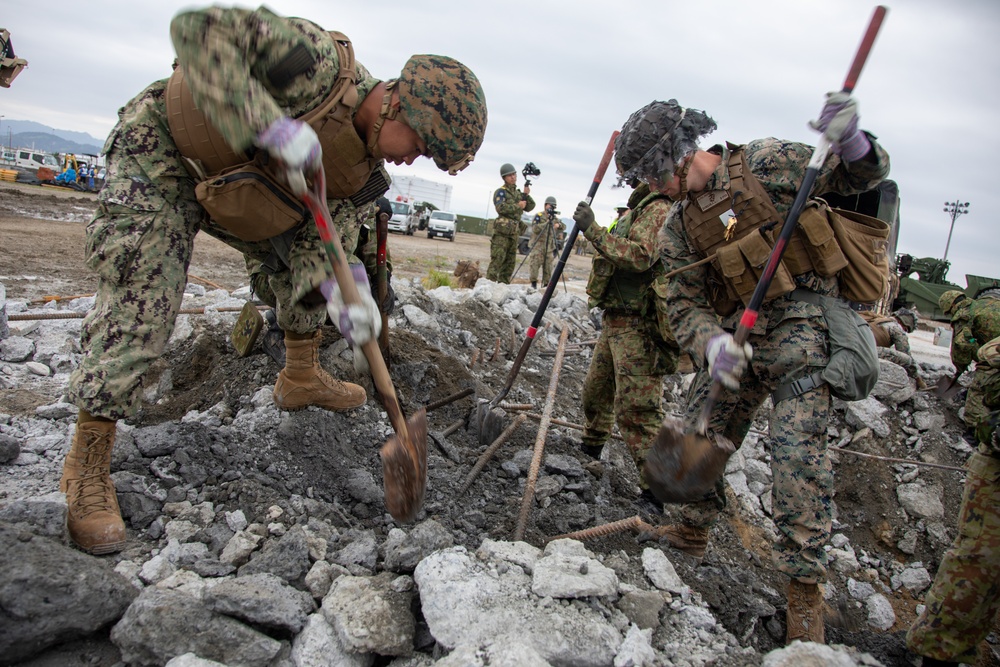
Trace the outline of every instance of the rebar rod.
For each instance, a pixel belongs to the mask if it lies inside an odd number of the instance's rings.
[[[861,457],[911,465],[937,468],[941,469],[965,472],[965,468],[909,459],[888,457],[864,453],[831,445],[828,449],[846,453]]]
[[[90,312],[63,311],[65,312],[57,312],[34,314],[9,314],[7,317],[8,321],[22,321],[45,320],[68,319],[80,319],[85,317]],[[178,311],[178,315],[194,315],[206,313],[206,307],[196,308],[182,309]],[[209,308],[207,312],[240,312],[243,307],[220,307],[218,308]],[[268,310],[269,306],[258,306],[258,310]]]
[[[526,526],[534,499],[535,486],[537,481],[544,451],[544,446],[551,417],[556,391],[563,362],[565,349],[569,331],[569,327],[564,327],[561,332],[548,391],[535,443],[533,456],[526,484],[517,525],[514,535],[514,540],[519,541],[523,539]]]
[[[425,410],[427,413],[447,405],[474,393],[474,388],[469,387],[425,406]]]
[[[460,488],[458,494],[460,496],[464,495],[486,465],[501,446],[506,443],[516,430],[522,426],[526,420],[526,416],[522,414],[517,416],[507,428],[487,448],[480,456]]]
[[[560,539],[571,539],[583,541],[639,528],[644,525],[648,525],[637,515],[632,517],[557,536],[549,538],[545,541],[549,542]]]

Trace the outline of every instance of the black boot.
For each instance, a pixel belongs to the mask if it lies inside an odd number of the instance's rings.
[[[531,281],[531,286],[533,289],[537,289],[537,281]]]
[[[279,367],[284,368],[286,361],[286,351],[284,337],[284,332],[277,323],[275,311],[272,309],[266,311],[264,316],[268,327],[263,336],[262,345],[267,354],[274,360]]]

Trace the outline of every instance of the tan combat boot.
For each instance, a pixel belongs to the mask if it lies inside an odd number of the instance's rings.
[[[704,557],[708,544],[709,528],[697,527],[682,523],[674,524],[652,527],[640,534],[639,541],[653,540],[666,541],[670,546],[691,556],[700,559]]]
[[[789,583],[786,618],[787,629],[786,634],[786,646],[796,640],[803,641],[809,641],[821,644],[825,643],[823,601],[823,591],[821,585],[803,583],[793,578]]]
[[[358,407],[366,403],[366,393],[363,387],[334,379],[319,364],[319,348],[322,335],[319,330],[311,334],[285,333],[286,360],[284,369],[279,373],[273,393],[274,402],[281,409],[291,411],[299,410],[311,405],[334,411],[342,411]]]
[[[68,510],[67,515],[67,526],[70,538],[82,549],[92,554],[99,555],[120,551],[126,543],[125,525],[121,515],[114,485],[110,477],[110,464],[116,429],[116,422],[100,421],[78,422],[70,450],[66,458],[59,489],[66,494]]]

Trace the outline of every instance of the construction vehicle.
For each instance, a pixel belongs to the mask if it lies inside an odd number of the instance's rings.
[[[0,28],[0,87],[9,88],[12,82],[22,70],[26,67],[28,63],[24,58],[16,58],[8,29]]]
[[[899,289],[893,304],[894,308],[908,307],[916,309],[923,317],[941,321],[950,321],[949,317],[941,311],[938,304],[940,297],[944,292],[954,290],[961,291],[971,298],[976,298],[987,290],[1000,288],[1000,279],[966,274],[966,287],[964,288],[945,279],[951,263],[946,260],[933,258],[916,258],[902,253],[897,258],[896,262],[899,279]]]

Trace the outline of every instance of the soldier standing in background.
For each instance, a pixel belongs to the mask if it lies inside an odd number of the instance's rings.
[[[499,170],[505,184],[496,190],[493,197],[493,203],[498,216],[493,223],[493,234],[491,240],[491,256],[487,274],[488,279],[497,282],[509,284],[515,267],[517,252],[517,244],[522,228],[521,215],[534,209],[535,203],[530,194],[530,186],[526,183],[522,192],[516,188],[517,172],[512,164],[504,163]]]
[[[1000,428],[1000,338],[995,338],[978,349],[977,375],[981,377],[982,399],[985,413],[976,426],[978,449],[967,462],[968,469],[958,521],[958,535],[943,557],[932,585],[925,595],[925,607],[906,635],[908,649],[923,656],[922,667],[967,664],[986,664],[977,661],[977,646],[991,631],[1000,606]]]
[[[741,293],[747,300],[757,281],[744,265],[743,282],[709,264],[691,268],[693,264],[727,249],[748,252],[764,237],[756,231],[770,220],[780,226],[793,202],[814,150],[809,146],[771,138],[699,150],[697,141],[717,126],[703,111],[683,107],[672,101],[654,101],[631,115],[616,141],[616,157],[626,179],[637,178],[677,201],[659,233],[659,252],[667,272],[685,268],[668,281],[665,299],[671,331],[699,368],[688,395],[684,423],[696,423],[713,381],[725,386],[711,414],[707,428],[740,446],[760,406],[772,395],[770,426],[773,512],[778,538],[771,551],[776,568],[789,577],[786,640],[824,641],[822,583],[826,581],[827,545],[831,531],[834,475],[827,451],[827,427],[832,403],[829,385],[813,379],[829,363],[829,342],[823,310],[840,306],[837,273],[825,277],[813,270],[809,258],[785,252],[783,284],[773,283],[746,344],[738,345],[733,336],[743,312]],[[815,191],[854,194],[876,187],[889,173],[888,154],[859,128],[855,102],[844,93],[831,93],[814,128],[827,134],[833,152],[817,176]],[[656,534],[674,547],[700,559],[705,554],[710,530],[726,505],[724,477],[704,499],[680,506],[681,522],[659,527]],[[793,276],[785,263],[794,259],[802,272]],[[732,217],[736,220],[730,227],[722,222]]]
[[[944,313],[951,318],[952,326],[951,359],[958,374],[964,372],[975,358],[980,346],[1000,335],[1000,289],[991,289],[982,293],[975,299],[970,299],[962,292],[955,290],[946,291],[939,298],[939,306]],[[966,396],[963,419],[969,428],[974,428],[984,416],[981,379],[977,368]]]
[[[364,388],[332,378],[319,364],[320,328],[329,315],[349,343],[357,346],[377,336],[381,317],[369,291],[363,265],[351,265],[364,304],[345,308],[320,236],[301,201],[309,178],[322,168],[326,174],[328,204],[348,256],[354,253],[360,225],[372,216],[373,202],[389,188],[383,161],[409,165],[419,156],[431,157],[439,168],[453,174],[467,166],[482,143],[487,118],[484,94],[476,76],[460,62],[441,56],[411,56],[396,80],[381,81],[355,60],[349,39],[303,19],[279,17],[263,6],[256,10],[213,7],[179,12],[169,26],[178,64],[171,79],[153,83],[119,110],[119,120],[101,152],[107,155],[107,173],[95,216],[87,228],[87,264],[100,275],[95,305],[82,324],[82,360],[70,378],[68,396],[81,410],[59,488],[67,494],[69,536],[79,547],[97,555],[121,550],[127,538],[110,472],[117,420],[133,417],[140,408],[142,377],[163,352],[179,312],[196,233],[203,230],[242,252],[249,263],[276,260],[267,281],[277,303],[277,322],[285,332],[286,362],[272,393],[278,409],[295,410],[311,405],[330,410],[350,410],[366,402]],[[224,216],[230,209],[198,193],[223,197],[228,163],[283,195]],[[218,135],[218,143],[198,142],[199,133]]]
[[[664,298],[666,287],[663,266],[656,248],[657,234],[672,205],[670,199],[643,186],[634,192],[630,201],[631,210],[616,226],[613,233],[595,224],[593,210],[583,201],[576,207],[573,218],[585,237],[593,244],[595,255],[587,289],[590,307],[603,308],[601,331],[583,387],[582,398],[585,421],[582,450],[597,459],[615,421],[639,470],[665,416],[662,405],[663,377],[676,370],[679,349],[666,323]]]
[[[537,279],[540,268],[542,273],[542,288],[547,287],[551,274],[553,256],[557,243],[566,227],[558,217],[556,209],[557,203],[555,197],[550,196],[545,199],[544,210],[535,215],[531,225],[530,249],[529,265],[531,286],[537,289]]]

